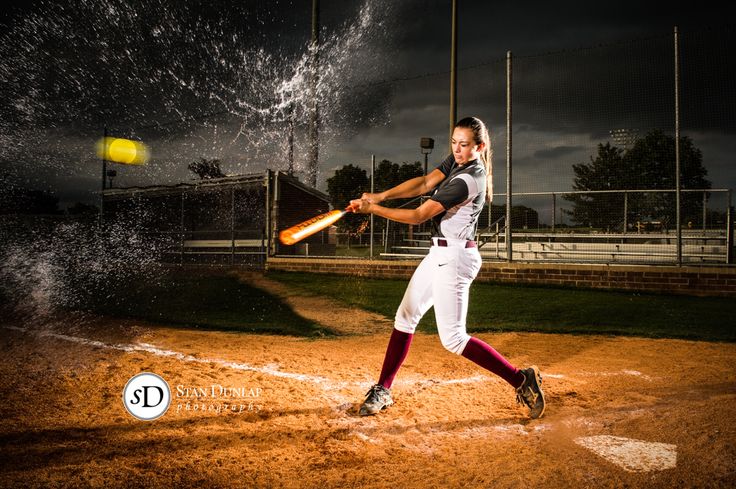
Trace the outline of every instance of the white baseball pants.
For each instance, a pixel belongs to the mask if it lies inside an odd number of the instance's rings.
[[[466,320],[470,286],[480,270],[482,261],[477,247],[465,248],[466,240],[442,238],[448,246],[437,246],[438,238],[432,238],[432,245],[428,254],[421,262],[413,274],[395,318],[395,329],[406,333],[413,334],[420,320],[430,307],[434,306],[437,327],[442,344],[446,349],[456,354],[462,354],[470,338],[466,331]]]

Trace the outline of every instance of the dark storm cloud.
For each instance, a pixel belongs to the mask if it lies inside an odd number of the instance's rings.
[[[510,3],[459,1],[458,116],[477,115],[488,122],[496,150],[496,186],[503,188],[506,91],[505,51],[514,52],[514,156],[522,174],[559,187],[569,185],[569,165],[587,160],[613,128],[646,129],[657,127],[673,132],[674,117],[672,27],[679,24],[682,32],[682,129],[697,136],[720,179],[736,184],[720,135],[735,133],[734,29],[704,29],[713,23],[712,9],[669,10],[628,0],[602,9],[599,4],[579,1]],[[38,106],[34,122],[87,124],[89,136],[98,137],[104,120],[114,129],[148,140],[158,156],[157,168],[121,170],[120,183],[189,178],[184,164],[199,157],[220,158],[226,171],[234,173],[285,167],[286,111],[265,114],[261,111],[278,104],[274,88],[298,68],[311,33],[311,2],[305,0],[197,1],[192,2],[111,0],[111,4],[137,5],[150,13],[135,22],[110,53],[130,51],[112,71],[103,71],[91,96],[79,96],[79,62],[39,54],[27,63],[15,63],[18,79],[38,80],[39,73],[63,87],[54,104]],[[320,0],[321,37],[326,46],[339,46],[321,58],[324,80],[333,86],[321,97],[322,130],[320,183],[337,167],[349,163],[368,167],[371,153],[397,162],[421,160],[418,137],[436,138],[430,163],[448,151],[450,0],[361,1]],[[73,51],[76,40],[95,36],[95,22],[75,16],[50,46]],[[175,28],[166,35],[170,50],[147,49],[143,34],[157,23]],[[16,28],[29,12],[45,12],[50,4],[38,3],[0,18]],[[297,153],[306,146],[306,98],[302,98],[297,127]],[[87,58],[99,58],[106,51],[94,43],[79,51]],[[359,21],[365,5],[375,8],[368,26]],[[3,84],[4,103],[33,99],[13,96]],[[95,1],[69,2],[69,8],[89,9]],[[5,119],[0,131],[17,127]],[[96,28],[116,26],[107,18]],[[197,19],[210,27],[197,31]],[[345,40],[352,36],[362,42],[353,45]],[[221,62],[230,63],[235,69],[224,69]],[[23,111],[23,103],[11,107]]]
[[[156,149],[158,168],[164,167],[161,155],[194,159],[207,156],[242,162],[284,160],[287,122],[293,120],[297,137],[305,132],[312,104],[309,67],[310,8],[308,2],[188,2],[120,0],[58,3],[30,10],[5,36],[1,48],[4,60],[0,69],[2,90],[0,136],[12,142],[1,149],[4,160],[34,148],[20,129],[67,128],[78,138],[99,138],[104,127],[117,136],[142,138]],[[384,51],[387,25],[383,17],[392,11],[376,2],[323,3],[318,96],[321,116],[321,141],[328,145],[336,132],[345,137],[385,116],[391,86],[366,86],[372,77],[381,77],[386,70],[374,61],[389,58]],[[193,142],[191,151],[170,153],[169,141],[184,138]],[[335,7],[353,7],[348,14]],[[55,165],[63,165],[61,153]],[[166,180],[172,173],[158,175]],[[232,170],[245,170],[241,164]]]
[[[725,26],[706,7],[695,10],[663,9],[659,6],[627,1],[605,9],[591,2],[526,2],[523,6],[484,2],[459,2],[458,117],[471,114],[481,116],[489,125],[496,150],[496,177],[503,177],[506,106],[506,50],[513,51],[513,114],[515,138],[514,165],[528,178],[529,186],[565,188],[571,183],[571,164],[587,161],[595,154],[597,143],[610,140],[612,129],[633,129],[643,133],[655,127],[674,134],[674,71],[673,26],[679,25],[681,42],[681,128],[684,134],[697,135],[696,144],[708,149],[705,164],[715,170],[728,168],[722,138],[708,135],[736,133],[736,88],[734,84],[734,28]],[[448,111],[450,16],[449,1],[414,0],[401,3],[397,16],[400,26],[393,55],[400,62],[396,77],[405,79],[394,83],[390,127],[360,140],[360,146],[403,161],[418,153],[413,138],[418,133],[435,136],[439,147],[446,147]],[[717,170],[710,174],[727,185],[736,184],[734,173]],[[554,153],[557,147],[577,148],[568,154]],[[388,137],[394,131],[407,135],[403,138]]]
[[[580,146],[559,146],[553,148],[535,151],[534,153],[534,157],[540,159],[552,159],[557,158],[578,152],[587,148]]]
[[[480,106],[491,105],[489,112],[496,113],[505,109],[505,56],[508,49],[514,53],[514,98],[515,120],[537,126],[574,131],[589,130],[599,137],[616,127],[647,128],[655,127],[672,128],[674,124],[674,60],[672,30],[678,24],[681,32],[682,110],[689,130],[714,129],[736,132],[736,117],[731,117],[730,108],[734,106],[733,91],[726,92],[730,99],[725,103],[712,95],[732,83],[736,57],[725,47],[734,44],[734,29],[722,28],[711,31],[704,28],[718,22],[706,8],[685,12],[632,2],[624,2],[602,12],[599,5],[588,2],[527,2],[522,10],[517,5],[482,2],[459,2],[459,99]],[[416,1],[404,2],[401,17],[416,22],[401,31],[399,40],[405,48],[400,51],[405,73],[428,73],[449,68],[449,2]],[[441,74],[431,78],[446,92],[446,85]],[[719,52],[708,51],[710,45],[723,46]],[[430,11],[435,15],[411,15]],[[399,106],[405,101],[395,100]]]

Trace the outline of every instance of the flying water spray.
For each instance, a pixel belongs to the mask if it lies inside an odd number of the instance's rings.
[[[66,0],[37,4],[36,9],[10,27],[0,40],[0,174],[7,183],[2,190],[30,194],[39,189],[68,203],[86,193],[88,202],[98,202],[100,159],[122,163],[117,178],[129,186],[175,184],[192,178],[187,165],[202,158],[219,159],[229,175],[286,169],[290,151],[294,170],[303,172],[307,167],[306,130],[315,100],[320,112],[320,155],[328,156],[333,142],[350,136],[357,127],[386,122],[390,88],[366,86],[366,81],[382,78],[384,65],[373,62],[387,46],[391,1],[366,1],[351,20],[321,37],[318,84],[312,87],[314,73],[306,25],[303,40],[293,35],[293,25],[274,36],[274,12],[248,13],[248,6],[235,3],[227,15],[202,14],[191,3],[168,0]],[[6,219],[0,224],[2,296],[42,314],[56,307],[82,307],[96,291],[103,295],[110,281],[130,279],[149,281],[157,279],[159,246],[138,224],[145,216],[130,216],[128,220],[108,225],[102,235],[96,218],[63,218],[52,215],[41,218],[21,216]],[[120,138],[101,140],[105,128]]]

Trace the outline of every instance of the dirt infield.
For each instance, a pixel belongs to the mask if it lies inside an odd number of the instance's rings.
[[[610,337],[512,333],[479,335],[520,367],[535,362],[542,371],[549,408],[541,420],[529,421],[508,385],[464,359],[443,350],[436,336],[419,334],[393,389],[397,404],[377,417],[357,417],[357,405],[378,374],[391,325],[385,321],[380,332],[365,328],[371,334],[312,339],[188,330],[121,320],[67,316],[42,325],[4,321],[0,326],[0,387],[3,396],[0,435],[3,462],[0,477],[2,487],[392,487],[733,487],[736,483],[736,423],[730,409],[736,399],[736,344]],[[170,384],[172,401],[166,414],[153,421],[141,421],[128,414],[122,402],[122,390],[130,378],[143,371],[159,374]],[[368,319],[355,313],[350,322]],[[349,312],[343,311],[332,319],[337,322]]]

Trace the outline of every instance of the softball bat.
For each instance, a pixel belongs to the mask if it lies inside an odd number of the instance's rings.
[[[332,225],[350,211],[346,210],[332,210],[309,219],[293,226],[280,232],[279,237],[280,242],[285,245],[292,245]]]

